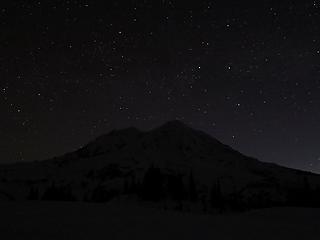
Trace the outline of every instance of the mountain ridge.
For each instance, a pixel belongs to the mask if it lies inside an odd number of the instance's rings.
[[[320,188],[320,175],[312,173],[280,166],[276,164],[262,162],[255,158],[248,157],[226,145],[209,135],[199,130],[194,129],[179,121],[171,121],[148,131],[142,131],[133,127],[112,131],[96,138],[80,149],[52,159],[36,162],[12,165],[0,166],[0,195],[11,196],[15,199],[27,199],[36,188],[38,192],[38,198],[45,199],[51,199],[50,191],[60,192],[56,188],[63,189],[63,199],[70,195],[76,200],[107,200],[116,196],[131,195],[144,199],[152,198],[157,200],[172,199],[187,199],[185,191],[188,186],[193,185],[194,191],[202,202],[208,202],[213,190],[220,189],[218,195],[224,196],[229,202],[236,197],[237,201],[248,204],[265,205],[273,203],[282,204],[289,201],[294,201],[292,195],[297,199],[297,192],[304,191],[305,187],[313,191]],[[154,192],[153,188],[163,193],[160,197]],[[172,192],[172,188],[181,193],[179,197]],[[159,184],[152,187],[146,188],[151,184]],[[193,180],[190,184],[191,175]]]

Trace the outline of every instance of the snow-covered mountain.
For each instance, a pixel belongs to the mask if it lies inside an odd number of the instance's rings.
[[[96,139],[77,151],[49,160],[27,163],[20,163],[0,166],[0,199],[32,199],[105,201],[125,196],[133,198],[158,202],[186,202],[205,207],[227,205],[240,205],[260,207],[278,204],[316,205],[319,198],[320,175],[279,166],[275,164],[261,162],[256,159],[245,156],[201,131],[195,130],[179,121],[171,121],[159,127],[147,132],[132,128],[113,131]],[[310,200],[302,199],[302,195]]]

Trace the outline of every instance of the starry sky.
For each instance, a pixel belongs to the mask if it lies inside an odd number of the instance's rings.
[[[3,0],[0,7],[0,163],[45,159],[75,150],[96,137],[116,128],[132,126],[147,130],[170,120],[177,119],[206,132],[243,153],[261,160],[320,173],[320,28],[320,1],[263,0],[259,1],[159,1],[136,0],[120,1],[51,0],[43,1]]]

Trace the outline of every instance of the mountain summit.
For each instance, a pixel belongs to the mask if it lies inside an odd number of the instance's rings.
[[[298,197],[301,193],[316,196],[320,183],[319,175],[283,167],[274,164],[261,162],[256,159],[244,155],[205,133],[194,129],[179,121],[171,121],[149,131],[141,131],[135,128],[129,128],[118,130],[114,130],[107,134],[100,136],[77,151],[53,159],[37,162],[0,166],[0,199],[29,199],[105,201],[115,198],[129,196],[144,200],[162,201],[193,202],[200,203],[205,206],[217,204],[218,198],[221,204],[248,206],[266,206],[274,204],[298,204],[306,203]]]

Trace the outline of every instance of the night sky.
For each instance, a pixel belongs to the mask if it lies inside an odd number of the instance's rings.
[[[60,0],[36,1],[9,0],[0,2],[0,163],[45,159],[75,150],[96,137],[113,129],[134,126],[146,130],[164,123],[169,120],[178,119],[208,133],[221,141],[250,156],[291,167],[320,172],[320,1],[192,1],[148,1],[144,0],[118,1],[66,1]]]

